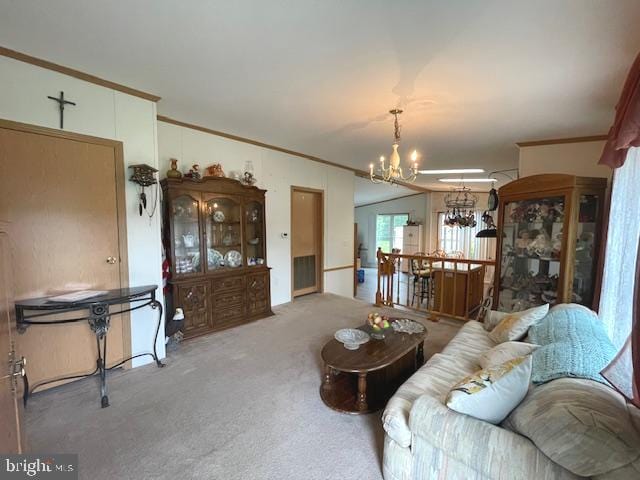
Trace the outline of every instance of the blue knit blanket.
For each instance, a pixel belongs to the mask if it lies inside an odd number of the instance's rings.
[[[595,314],[583,306],[573,305],[559,305],[551,309],[546,317],[529,330],[529,342],[542,346],[532,353],[532,383],[541,384],[558,378],[569,377],[589,379],[607,384],[606,380],[599,373],[615,356],[616,350],[607,335],[601,321]]]

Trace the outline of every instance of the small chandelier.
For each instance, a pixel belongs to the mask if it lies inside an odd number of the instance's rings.
[[[474,212],[475,207],[478,200],[477,196],[471,193],[470,189],[465,187],[463,183],[460,187],[455,188],[445,196],[445,204],[448,210],[445,214],[444,225],[452,227],[457,226],[461,228],[468,227],[475,227],[477,223]]]
[[[418,173],[417,161],[418,153],[414,150],[411,155],[411,160],[412,164],[409,171],[409,175],[405,176],[400,165],[400,157],[398,150],[400,139],[400,128],[398,120],[398,116],[404,111],[400,109],[393,109],[389,111],[394,117],[394,141],[388,167],[385,164],[385,160],[384,156],[380,156],[380,163],[378,168],[374,172],[374,165],[370,163],[370,178],[373,183],[381,183],[386,182],[390,183],[405,182],[414,182]]]

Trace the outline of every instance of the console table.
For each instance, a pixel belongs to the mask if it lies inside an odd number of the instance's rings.
[[[91,372],[86,374],[62,377],[37,384],[29,390],[27,382],[24,394],[24,403],[26,404],[29,394],[43,385],[59,381],[83,378],[99,374],[100,382],[101,404],[102,408],[109,406],[106,382],[106,372],[118,367],[135,358],[146,356],[152,356],[158,367],[165,367],[157,356],[156,345],[162,318],[163,309],[161,304],[156,298],[157,285],[150,285],[138,287],[108,290],[105,294],[73,303],[52,302],[49,297],[22,300],[15,302],[16,324],[19,333],[24,333],[30,325],[41,325],[46,326],[82,322],[86,321],[96,337],[98,356],[95,369]],[[107,334],[109,329],[111,316],[129,312],[143,308],[148,306],[158,311],[158,319],[153,344],[153,352],[147,352],[131,356],[110,367],[106,367]],[[86,311],[83,315],[71,318],[50,318],[63,313]],[[116,311],[111,311],[111,307],[117,305],[121,307]]]

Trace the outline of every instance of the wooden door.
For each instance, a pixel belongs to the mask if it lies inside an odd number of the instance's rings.
[[[323,195],[322,191],[292,187],[291,233],[293,297],[322,291],[322,267],[323,263],[322,256],[323,234]]]
[[[82,289],[109,289],[127,286],[125,213],[124,207],[122,143],[2,121],[0,125],[0,217],[8,220],[12,226],[11,238],[15,272],[14,290],[16,298],[23,299]],[[96,340],[86,322],[54,326],[32,326],[23,334],[17,336],[19,351],[29,360],[28,375],[32,385],[58,377],[90,372],[96,367]],[[130,352],[130,331],[127,318],[112,317],[107,363],[114,363]]]
[[[14,364],[17,355],[14,347],[15,333],[15,318],[13,314],[12,279],[13,270],[11,263],[8,237],[2,222],[0,222],[0,356],[1,360],[0,381],[0,453],[22,453],[21,410],[21,402],[18,401],[18,397],[21,393],[22,380],[12,374],[14,370]]]

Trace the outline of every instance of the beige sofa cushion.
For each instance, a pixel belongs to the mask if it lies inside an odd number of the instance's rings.
[[[510,341],[515,341],[520,340],[527,336],[528,331],[530,327],[536,324],[546,316],[549,310],[549,305],[545,304],[540,306],[534,307],[524,311],[511,313],[503,318],[488,335],[494,342],[499,343]]]
[[[494,367],[521,356],[525,356],[530,354],[540,346],[534,344],[523,342],[510,341],[499,344],[479,356],[479,364],[482,369],[486,369]]]
[[[452,386],[462,379],[478,370],[478,357],[496,344],[488,338],[488,333],[478,321],[468,321],[459,331],[440,354],[436,354],[401,386],[389,401],[382,415],[383,426],[388,435],[401,447],[407,447],[411,445],[412,434],[409,428],[409,417],[414,401],[422,395],[426,394],[443,402]]]
[[[578,476],[595,476],[626,467],[640,459],[640,435],[635,426],[626,403],[621,395],[605,385],[589,380],[562,378],[537,387],[531,390],[525,399],[511,414],[503,425],[531,439],[539,449],[555,462]]]

